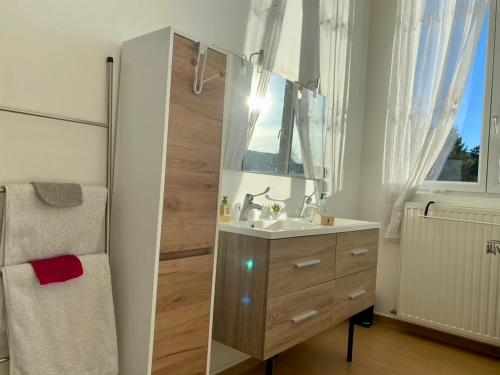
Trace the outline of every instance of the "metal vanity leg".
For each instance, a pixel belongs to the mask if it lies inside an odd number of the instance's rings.
[[[347,362],[352,362],[353,349],[354,333],[354,326],[357,325],[367,328],[371,327],[373,323],[374,309],[374,305],[368,308],[353,316],[349,320],[348,342],[347,355]]]
[[[350,318],[349,321],[348,338],[347,357],[347,362],[352,362],[353,347],[354,333],[354,318]]]
[[[266,375],[273,375],[274,371],[274,368],[278,358],[278,354],[274,356],[269,358],[266,362]]]

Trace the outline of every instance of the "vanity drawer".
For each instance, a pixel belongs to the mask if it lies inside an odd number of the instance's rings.
[[[282,351],[306,339],[315,335],[328,328],[332,325],[333,282],[328,282],[296,292],[290,294],[270,301],[267,309],[264,355],[261,359],[265,359]]]
[[[338,278],[371,268],[376,267],[377,261],[378,244],[379,234],[378,229],[341,233],[337,235],[337,242],[335,268],[335,278]]]
[[[376,268],[372,268],[364,271],[340,278],[335,280],[333,293],[334,297],[333,308],[333,324],[337,323],[350,317],[375,304],[375,300]]]
[[[307,288],[325,282],[333,280],[334,274],[336,235],[321,235],[302,237],[298,237],[275,240],[271,240],[270,247],[268,298],[278,297],[288,293]]]

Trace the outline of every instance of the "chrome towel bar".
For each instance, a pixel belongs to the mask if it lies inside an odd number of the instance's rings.
[[[0,111],[31,116],[44,118],[51,119],[68,122],[88,125],[92,126],[108,128],[108,124],[106,123],[95,122],[93,121],[75,118],[70,117],[39,112],[31,111],[15,108],[10,107],[0,106]]]

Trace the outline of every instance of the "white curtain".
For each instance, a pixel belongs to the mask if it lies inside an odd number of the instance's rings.
[[[350,37],[355,4],[355,0],[320,0],[319,15],[320,26],[319,33],[319,67],[321,83],[320,88],[321,94],[331,98],[331,117],[328,122],[327,133],[327,141],[325,157],[325,166],[329,176],[325,180],[324,192],[337,192],[342,190],[343,186],[345,142],[347,122],[349,87],[350,65],[352,41]]]
[[[324,105],[324,101],[312,91],[295,86],[296,93],[295,95],[295,106],[298,136],[301,152],[303,168],[304,168],[304,176],[308,178],[320,179],[323,174],[325,145],[325,123],[331,114],[328,107]]]
[[[314,175],[314,168],[313,151],[311,146],[310,131],[310,119],[309,96],[307,90],[301,90],[304,92],[300,92],[298,87],[296,85],[294,90],[297,90],[295,103],[296,117],[296,121],[299,126],[297,127],[301,152],[302,162],[304,170],[304,176],[310,177]]]
[[[259,76],[256,89],[251,94],[263,100],[267,94],[267,90],[272,73],[271,72],[274,66],[276,59],[278,48],[280,42],[284,16],[287,4],[287,0],[273,0],[270,6],[266,21],[265,30],[262,42],[263,57],[261,69],[259,69]],[[256,123],[260,114],[257,108],[250,112],[249,122],[250,134],[252,134]]]
[[[473,60],[488,6],[489,0],[399,0],[393,48],[388,110],[386,124],[383,183],[386,208],[384,220],[386,238],[399,238],[404,204],[424,180],[445,144],[456,117]]]
[[[262,64],[259,68],[257,83],[254,89],[250,89],[252,84],[252,74],[242,77],[243,72],[246,75],[251,68],[251,63],[242,70],[230,73],[230,78],[243,79],[245,87],[250,84],[247,94],[263,99],[265,98],[271,74],[276,58],[278,47],[281,37],[282,26],[287,3],[287,0],[274,0],[270,1],[254,0],[253,2],[261,6],[267,7],[267,11],[260,13],[266,18],[262,42],[263,57]],[[245,100],[246,107],[243,113],[233,113],[233,116],[228,116],[225,133],[224,156],[224,168],[240,170],[242,165],[243,160],[249,145],[258,119],[260,114],[258,106],[250,111],[248,111],[248,96]],[[237,99],[237,106],[241,107],[241,100]],[[238,136],[242,138],[240,141],[235,141]],[[234,67],[238,69],[234,64],[230,67],[230,71]],[[229,97],[229,101],[232,103],[233,99]],[[244,121],[247,114],[246,123]]]
[[[251,91],[253,74],[253,65],[244,60],[240,57],[235,55],[228,55],[228,73],[226,77],[228,90],[226,97],[228,103],[225,121],[226,125],[224,128],[225,135],[224,164],[224,168],[228,170],[241,170],[242,166],[242,162],[249,144],[253,130],[249,123],[249,111],[248,98]]]

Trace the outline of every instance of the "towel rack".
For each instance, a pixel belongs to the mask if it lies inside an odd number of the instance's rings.
[[[107,128],[107,139],[106,162],[107,166],[106,180],[107,194],[105,228],[106,253],[110,256],[110,231],[111,203],[113,187],[115,148],[115,142],[116,138],[114,133],[113,120],[113,81],[114,61],[113,57],[107,57],[106,62],[107,116],[107,119],[105,123],[98,122],[77,118],[40,112],[26,110],[4,106],[0,106],[0,111],[11,113],[56,120],[74,124],[79,124],[98,127]],[[7,356],[5,357],[0,357],[0,363],[8,362],[10,358]],[[0,186],[0,192],[6,192],[5,186]],[[3,275],[0,272],[0,277]]]
[[[115,148],[115,138],[113,124],[113,67],[114,61],[113,57],[107,57],[106,62],[106,66],[107,70],[106,74],[107,96],[107,121],[104,123],[77,118],[33,111],[9,107],[0,106],[0,111],[11,113],[44,118],[56,120],[74,124],[79,124],[107,128],[107,150],[106,154],[107,164],[106,185],[108,193],[106,208],[106,251],[109,255],[110,243],[109,231],[111,210],[111,202],[113,187]],[[5,186],[0,186],[0,192],[5,192]]]

